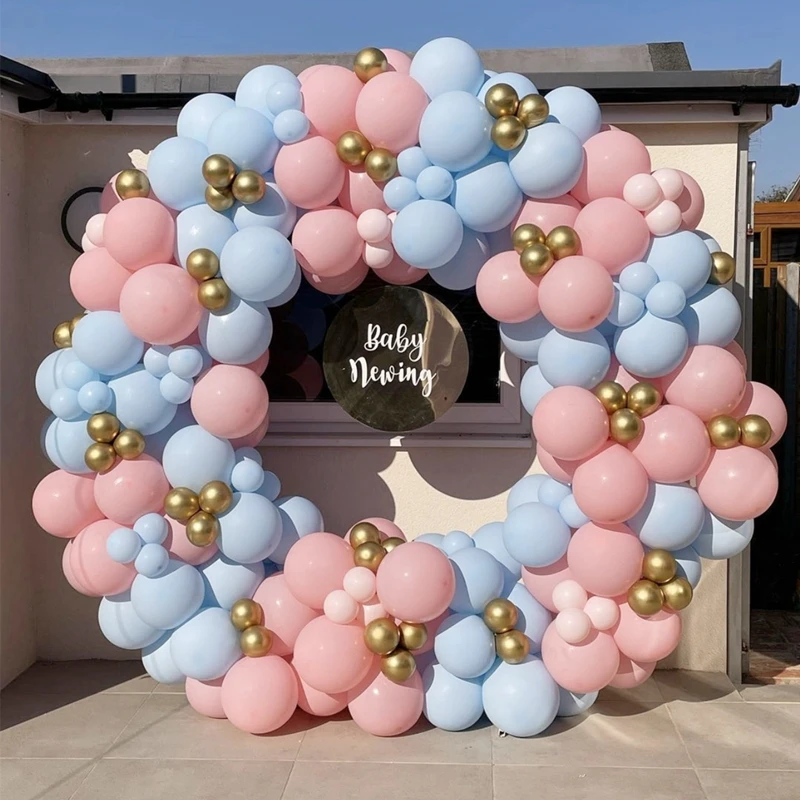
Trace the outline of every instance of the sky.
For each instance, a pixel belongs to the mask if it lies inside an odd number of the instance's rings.
[[[693,69],[725,69],[767,67],[780,58],[783,62],[782,83],[800,83],[800,3],[789,0],[638,0],[558,0],[549,4],[520,0],[481,2],[474,0],[303,0],[235,0],[229,3],[212,0],[2,0],[0,7],[0,51],[10,58],[85,57],[242,54],[355,51],[370,44],[412,51],[434,37],[449,35],[464,39],[477,48],[542,48],[684,41]],[[791,184],[800,173],[800,108],[775,108],[773,121],[755,138],[751,153],[758,163],[756,176],[758,191],[775,184]]]

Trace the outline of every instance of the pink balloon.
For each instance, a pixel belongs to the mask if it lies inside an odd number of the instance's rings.
[[[723,348],[734,355],[746,372],[747,370],[747,358],[745,353],[741,346],[734,340]]]
[[[63,573],[68,582],[73,589],[80,593],[88,596],[92,596],[92,592],[77,579],[72,568],[71,559],[74,548],[72,539],[67,542],[62,554],[61,564]]]
[[[391,616],[386,611],[380,602],[375,601],[370,603],[362,605],[361,611],[359,614],[358,621],[365,626],[375,619],[384,618]]]
[[[620,657],[620,665],[616,675],[609,685],[616,688],[625,689],[631,689],[643,684],[651,677],[657,665],[657,661],[647,662],[634,662],[626,656],[621,654]]]
[[[418,144],[420,120],[428,104],[427,96],[421,85],[409,75],[398,72],[385,72],[370,79],[361,90],[355,108],[357,128],[369,141],[373,148],[384,148],[394,153]]]
[[[337,624],[322,616],[313,620],[300,632],[295,644],[293,665],[301,679],[315,689],[330,694],[350,691],[365,678],[376,658],[368,649],[364,641],[364,627],[357,623]]]
[[[322,610],[325,598],[331,591],[341,588],[344,576],[353,565],[353,551],[349,544],[340,537],[330,533],[319,532],[307,535],[299,539],[289,550],[284,566],[284,574],[288,588],[298,601],[309,607]]]
[[[426,543],[412,541],[396,548],[387,554],[378,568],[376,582],[378,598],[389,614],[409,622],[427,622],[436,618],[448,608],[455,592],[455,575],[449,558],[437,548]]]
[[[573,479],[573,491],[576,503],[586,515],[599,524],[616,524],[631,518],[643,506],[647,496],[648,484],[647,473],[638,460],[622,445],[613,442],[595,455],[581,463],[575,471]]]
[[[526,199],[517,215],[511,223],[511,231],[522,224],[529,223],[539,226],[547,235],[555,227],[563,225],[573,227],[581,209],[581,204],[569,194],[547,200]],[[511,246],[510,240],[508,244],[509,250]]]
[[[260,377],[264,374],[269,362],[269,350],[266,350],[263,354],[253,361],[243,366],[250,370]]]
[[[580,238],[582,254],[600,263],[612,275],[617,275],[628,265],[641,260],[650,245],[650,231],[641,213],[627,203],[617,197],[604,197],[592,201],[578,214],[574,227]]]
[[[364,86],[354,72],[341,66],[323,65],[306,75],[302,85],[303,111],[311,123],[313,132],[321,135],[335,143],[342,134],[351,130],[358,130],[355,113],[357,100]]]
[[[592,630],[591,620],[588,616],[582,609],[573,608],[569,608],[559,612],[554,621],[554,626],[556,631],[561,639],[570,644],[579,644],[588,638]]]
[[[359,286],[364,280],[369,272],[369,268],[361,258],[354,267],[342,274],[334,277],[323,277],[303,269],[304,276],[308,283],[318,291],[328,294],[335,295],[348,293]]]
[[[342,589],[338,589],[329,593],[325,599],[323,605],[323,614],[331,621],[338,624],[347,624],[353,622],[358,615],[359,609],[359,604],[352,596]]]
[[[385,240],[390,236],[392,228],[392,221],[388,216],[386,212],[377,208],[370,208],[361,213],[358,217],[357,222],[357,229],[360,237],[366,242],[376,244]]]
[[[120,295],[120,312],[127,326],[135,336],[152,344],[174,344],[188,336],[197,328],[203,311],[197,297],[197,283],[183,268],[169,264],[155,264],[141,269],[130,277],[125,284]]]
[[[305,270],[323,277],[337,277],[345,274],[355,266],[361,257],[362,241],[358,234],[356,217],[345,209],[329,207],[309,212],[298,220],[292,236],[292,243],[301,267]]]
[[[650,383],[663,392],[663,386],[660,378],[649,378],[645,379],[634,375],[621,366],[615,356],[612,353],[610,366],[608,371],[602,380],[607,381],[614,381],[620,384],[628,391],[634,384],[645,380]]]
[[[644,554],[644,549],[638,537],[628,526],[621,524],[603,526],[590,522],[580,527],[572,536],[567,553],[568,565],[575,580],[591,594],[610,597],[625,593],[633,583],[640,579]]]
[[[238,437],[230,440],[232,447],[236,449],[243,447],[255,447],[262,443],[269,426],[269,411],[267,413],[257,427],[250,433],[242,437]]]
[[[558,459],[553,456],[542,447],[540,443],[537,443],[536,454],[540,465],[547,474],[554,479],[563,483],[572,483],[574,473],[581,461],[571,461],[562,459]]]
[[[588,600],[587,591],[575,580],[565,580],[555,586],[552,593],[552,598],[553,604],[559,612],[569,609],[583,609]]]
[[[338,197],[340,205],[357,216],[371,209],[378,209],[387,214],[390,210],[384,200],[383,185],[375,182],[366,172],[363,167],[346,169],[343,185]]]
[[[50,534],[62,538],[73,538],[84,528],[91,523],[105,518],[94,500],[94,476],[78,475],[60,469],[46,475],[38,484],[33,494],[32,501],[33,514],[40,527]]]
[[[415,268],[405,262],[395,253],[392,259],[388,265],[375,271],[378,276],[388,283],[396,285],[409,285],[417,282],[423,278],[428,274],[427,270]]]
[[[650,233],[656,236],[664,236],[678,231],[682,223],[682,218],[680,209],[675,202],[669,200],[665,200],[644,216],[645,221]]]
[[[754,518],[764,513],[776,499],[778,488],[778,476],[775,468],[766,454],[757,449],[744,446],[738,446],[725,450],[715,449],[707,466],[697,477],[697,490],[700,498],[711,513],[730,520],[740,521]]]
[[[619,650],[611,634],[599,631],[592,631],[585,640],[578,644],[571,644],[560,638],[554,622],[548,626],[543,638],[541,655],[548,672],[559,685],[568,691],[582,693],[598,691],[609,684],[614,677],[619,666]]]
[[[514,250],[499,253],[485,262],[478,275],[476,286],[477,297],[483,310],[496,321],[510,323],[521,322],[531,318],[540,310],[538,298],[539,288],[539,279],[530,279],[520,266],[519,256]]]
[[[594,628],[598,630],[607,630],[613,627],[617,622],[619,618],[619,608],[616,602],[610,598],[596,596],[588,599],[583,609],[589,617]]]
[[[612,307],[614,298],[614,289],[610,275],[600,262],[585,256],[570,256],[560,260],[544,275],[539,284],[538,299],[542,314],[551,324],[565,331],[582,332],[594,328],[605,319]]]
[[[367,603],[374,598],[376,590],[376,582],[374,573],[366,567],[354,567],[345,574],[343,581],[343,587],[345,592],[352,598],[359,603]]]
[[[104,243],[103,232],[105,220],[107,215],[104,213],[99,213],[94,215],[87,221],[85,229],[85,235],[91,243],[97,247],[103,247]]]
[[[622,654],[637,662],[649,662],[661,660],[670,654],[678,645],[682,629],[682,620],[680,614],[669,610],[662,610],[649,617],[641,617],[628,605],[626,597],[616,598],[620,609],[620,619],[613,631],[614,641]]]
[[[313,64],[302,71],[297,75],[298,80],[302,86],[311,75],[320,68],[324,66],[323,64]]]
[[[546,448],[547,453],[558,458],[572,461],[586,458],[599,450],[607,440],[609,428],[608,415],[601,403],[592,392],[578,386],[559,386],[546,393],[534,410],[532,421],[533,433],[538,443]]]
[[[767,419],[772,429],[772,435],[767,446],[772,447],[776,444],[786,430],[788,418],[786,407],[781,397],[771,388],[763,383],[747,381],[744,396],[731,415],[738,419],[749,414],[757,414]]]
[[[199,547],[191,543],[186,535],[185,526],[179,522],[168,517],[165,517],[169,525],[169,531],[163,545],[173,556],[185,562],[196,566],[207,562],[219,551],[216,543],[203,547]]]
[[[694,413],[676,405],[664,405],[642,420],[643,433],[629,448],[638,461],[643,465],[650,479],[662,483],[681,483],[695,477],[707,462],[711,452],[711,445],[706,426]]]
[[[711,345],[697,345],[690,348],[682,363],[663,379],[666,400],[671,404],[683,406],[706,422],[718,415],[731,413],[741,401],[745,393],[746,379],[744,370],[734,355],[723,348]]]
[[[147,454],[143,454],[132,460],[118,459],[115,465],[107,472],[97,475],[94,484],[94,497],[98,507],[105,516],[119,525],[131,525],[142,515],[152,512],[162,512],[164,499],[170,487],[160,462]]]
[[[210,368],[203,376],[196,380],[191,398],[191,411],[197,423],[210,433],[221,438],[234,439],[253,432],[253,420],[262,420],[268,412],[268,396],[266,385],[252,370],[242,366],[219,364]]]
[[[111,257],[104,247],[97,247],[84,253],[77,258],[70,271],[70,288],[77,301],[89,311],[106,310],[118,311],[121,291],[131,274]]]
[[[684,187],[684,183],[682,173],[678,170],[667,168],[663,168],[653,171],[652,176],[658,184],[666,201],[674,201],[678,199],[683,191]]]
[[[287,199],[296,206],[306,209],[322,208],[334,202],[344,186],[346,167],[337,156],[335,144],[320,136],[311,136],[299,142],[282,146],[279,151],[274,166],[275,181]]]
[[[630,177],[623,186],[623,196],[624,201],[639,211],[646,212],[656,207],[664,198],[661,187],[658,182],[651,174],[639,173]]]
[[[378,517],[367,517],[360,522],[366,522],[371,524],[378,528],[382,539],[391,538],[400,538],[406,542],[407,538],[403,531],[393,522],[387,519]],[[347,533],[345,538],[349,537],[351,528]]]
[[[232,724],[240,729],[253,734],[265,734],[276,730],[288,722],[297,707],[298,697],[298,684],[292,667],[283,659],[273,654],[258,658],[243,658],[232,666],[222,681],[221,698],[223,711]]]
[[[704,195],[697,181],[689,174],[680,170],[675,170],[683,177],[684,188],[676,202],[681,211],[684,229],[693,230],[698,227],[703,217],[705,205]]]
[[[107,595],[115,595],[128,590],[137,574],[133,564],[121,564],[112,560],[107,551],[107,541],[112,532],[120,526],[107,518],[92,523],[81,531],[70,543],[69,567],[76,585],[85,589],[84,594],[96,597]]]
[[[202,681],[187,677],[185,684],[185,689],[187,700],[194,710],[206,717],[218,719],[227,718],[222,706],[222,689],[223,677],[212,681]]]
[[[152,264],[166,263],[172,260],[175,246],[175,223],[171,214],[160,202],[146,198],[131,198],[111,208],[107,215],[103,229],[104,245],[111,257],[128,270],[133,271]]]
[[[297,637],[306,625],[319,616],[319,611],[313,609],[297,600],[290,590],[284,573],[277,573],[266,578],[255,591],[253,598],[262,608],[267,627],[271,630],[273,640],[271,653],[280,656],[286,656],[292,653]]]
[[[408,74],[411,66],[411,59],[406,53],[390,48],[381,48],[389,63],[391,69],[400,73]]]
[[[330,694],[317,690],[302,680],[295,670],[298,686],[298,705],[305,712],[314,716],[327,717],[339,713],[347,707],[347,692]]]
[[[384,676],[380,670],[373,670],[371,674],[354,690],[349,693],[348,708],[353,719],[360,728],[376,736],[397,736],[409,730],[419,719],[422,713],[424,701],[424,694],[421,676],[417,670],[405,683],[395,683]]]
[[[539,568],[522,567],[522,582],[534,598],[552,612],[557,612],[558,610],[553,601],[553,593],[556,586],[565,581],[574,579],[567,562],[566,555],[553,564]]]

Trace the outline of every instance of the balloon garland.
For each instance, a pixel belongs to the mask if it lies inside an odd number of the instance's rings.
[[[354,70],[319,64],[296,76],[280,66],[258,66],[242,79],[234,99],[212,93],[193,98],[180,112],[176,135],[154,148],[145,171],[123,169],[103,191],[103,212],[90,219],[69,282],[85,313],[55,327],[55,346],[35,375],[38,396],[53,415],[45,425],[43,446],[57,470],[42,479],[33,497],[34,515],[44,531],[67,540],[62,569],[76,591],[100,598],[99,625],[112,644],[141,652],[145,668],[158,682],[183,682],[192,707],[255,734],[276,730],[299,708],[325,717],[347,708],[358,725],[376,735],[399,735],[424,715],[437,727],[461,731],[485,713],[498,728],[517,736],[537,735],[557,717],[586,710],[604,686],[636,687],[678,644],[684,610],[701,580],[701,558],[729,558],[747,547],[754,521],[776,498],[778,472],[770,450],[786,428],[786,410],[772,389],[746,379],[744,354],[733,340],[741,321],[738,303],[726,288],[736,265],[710,236],[697,231],[705,205],[698,183],[679,169],[652,169],[647,148],[633,135],[602,124],[599,106],[583,89],[562,86],[543,97],[525,75],[485,71],[477,52],[460,40],[445,37],[425,44],[412,60],[396,50],[368,48],[357,54]],[[269,422],[269,398],[262,380],[273,330],[270,310],[291,300],[304,279],[323,294],[354,290],[370,270],[390,283],[411,284],[427,274],[445,288],[474,291],[511,352],[532,363],[520,386],[546,474],[525,476],[510,491],[506,521],[490,523],[473,533],[424,534],[411,541],[388,519],[363,519],[342,537],[326,531],[320,511],[302,496],[282,496],[279,477],[263,468],[259,445]]]

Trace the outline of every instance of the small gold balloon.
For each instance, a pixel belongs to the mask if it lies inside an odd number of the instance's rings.
[[[210,279],[218,274],[220,267],[219,259],[216,253],[209,249],[205,248],[199,248],[190,252],[187,258],[186,265],[187,271],[191,277],[198,281],[205,281]]]
[[[87,431],[90,437],[96,442],[111,444],[120,432],[120,423],[118,419],[115,415],[108,412],[93,414],[87,422]]]
[[[231,187],[234,198],[243,204],[247,205],[255,203],[261,200],[266,195],[267,186],[263,176],[254,170],[242,170],[235,178]]]
[[[500,634],[509,631],[514,628],[518,620],[518,610],[514,604],[509,600],[502,598],[496,598],[488,602],[484,609],[483,616],[484,623],[493,633]]]
[[[711,442],[714,446],[720,449],[728,449],[735,446],[739,443],[740,433],[741,433],[739,424],[733,416],[725,415],[718,415],[710,420],[706,425]]]
[[[219,154],[212,154],[206,158],[202,166],[202,173],[205,180],[211,188],[220,190],[230,187],[236,175],[236,168],[233,162],[229,157]]]
[[[625,444],[632,442],[641,434],[642,428],[641,418],[635,412],[628,408],[624,408],[614,412],[609,419],[609,430],[611,438],[618,443]]]
[[[190,489],[185,487],[179,487],[170,490],[167,494],[164,501],[165,514],[179,522],[186,522],[200,511],[199,499],[196,493]]]
[[[555,226],[547,236],[546,244],[556,260],[577,254],[580,249],[581,244],[580,239],[576,231],[568,225]]]
[[[401,622],[398,626],[400,634],[400,643],[402,647],[409,651],[418,650],[424,646],[428,639],[428,634],[427,629],[424,623]]]
[[[240,634],[240,645],[242,653],[247,657],[254,658],[266,656],[269,653],[272,646],[272,634],[265,626],[256,624],[247,628]]]
[[[613,381],[602,381],[591,390],[600,401],[606,411],[610,414],[625,408],[627,401],[627,392],[621,384]]]
[[[644,557],[642,571],[643,577],[648,580],[658,584],[662,584],[672,580],[676,576],[677,564],[675,559],[669,551],[661,549],[654,549],[647,552]]]
[[[520,146],[525,139],[526,129],[522,122],[515,116],[505,116],[497,119],[492,126],[491,137],[494,143],[503,150],[510,151]]]
[[[387,553],[381,545],[373,542],[365,542],[354,549],[353,554],[354,565],[366,567],[372,571],[376,572],[381,562]]]
[[[69,324],[70,332],[74,332],[75,328],[80,321],[84,318],[84,314],[79,314],[74,317],[70,320],[68,324]]]
[[[530,650],[530,641],[526,635],[518,630],[512,629],[495,635],[495,646],[497,655],[505,662],[511,664],[519,664],[526,658]]]
[[[645,417],[657,410],[662,400],[661,392],[652,384],[645,382],[639,382],[630,387],[627,393],[627,407],[636,413],[641,417]]]
[[[71,347],[72,341],[72,330],[69,322],[63,322],[58,325],[55,328],[52,336],[54,345],[60,349]]]
[[[113,447],[107,443],[95,442],[89,446],[85,452],[84,460],[87,467],[94,472],[103,473],[107,471],[113,467],[116,459],[116,454]]]
[[[378,48],[372,47],[367,47],[359,50],[354,59],[354,71],[356,75],[361,81],[365,83],[377,75],[387,71],[389,67],[388,59],[384,52]]]
[[[367,157],[371,149],[371,145],[364,135],[357,131],[347,131],[340,136],[337,142],[336,149],[339,159],[346,164],[354,167],[362,165]]]
[[[136,458],[144,452],[146,443],[144,437],[139,431],[132,429],[125,429],[120,432],[113,442],[113,447],[117,455],[126,460],[131,460]]]
[[[389,180],[396,174],[397,168],[397,161],[395,156],[389,151],[383,148],[377,148],[370,151],[364,162],[366,172],[373,181],[380,182],[384,182]]]
[[[387,655],[395,650],[400,645],[400,630],[393,620],[388,618],[379,618],[370,622],[366,627],[364,631],[364,640],[367,647],[371,652],[380,655]]]
[[[687,607],[690,603],[693,597],[693,590],[691,585],[688,580],[682,577],[677,577],[661,586],[661,590],[665,606],[675,611],[679,611]]]
[[[760,415],[756,414],[749,414],[740,418],[738,423],[741,432],[740,439],[741,444],[750,447],[758,448],[763,447],[768,444],[772,436],[772,430],[770,424],[767,419]]]
[[[540,227],[531,223],[523,223],[515,228],[512,234],[512,245],[515,251],[521,254],[525,248],[533,244],[537,244],[544,245],[546,241],[546,236]]]
[[[219,535],[219,524],[215,517],[201,510],[196,513],[190,518],[186,524],[186,533],[187,537],[192,544],[199,547],[205,547],[214,543]]]
[[[216,311],[226,308],[230,301],[231,294],[230,289],[222,278],[211,278],[198,285],[198,300],[203,307],[211,311]]]
[[[255,625],[262,625],[264,620],[263,610],[260,604],[249,598],[244,598],[235,602],[231,608],[230,616],[233,624],[239,631],[243,631]]]
[[[525,96],[520,100],[517,112],[517,116],[523,125],[527,128],[532,128],[541,124],[546,121],[549,115],[549,106],[546,100],[543,96],[536,94],[530,94]]]
[[[484,99],[484,103],[487,110],[493,117],[498,118],[516,114],[519,103],[519,98],[515,89],[508,84],[502,83],[498,83],[491,87],[487,92]]]
[[[722,285],[729,282],[735,276],[736,266],[735,258],[724,252],[718,251],[711,254],[712,263],[712,267],[708,283],[716,285]]]
[[[387,678],[396,683],[403,683],[412,677],[416,670],[416,662],[414,656],[405,649],[400,648],[381,658],[381,671]]]
[[[652,581],[644,579],[636,582],[629,588],[627,596],[628,603],[634,612],[641,616],[650,616],[661,610],[663,599],[661,588],[659,585]]]
[[[235,204],[235,199],[229,188],[217,189],[208,185],[205,191],[205,199],[208,206],[218,212],[222,212],[231,208]]]
[[[520,264],[524,272],[530,277],[538,277],[543,275],[551,268],[554,263],[553,255],[548,248],[543,244],[534,243],[526,247],[520,255]]]
[[[350,544],[354,549],[363,544],[369,542],[378,544],[382,541],[379,529],[371,523],[367,522],[359,522],[351,528],[349,535],[349,540]]]
[[[404,540],[398,537],[390,537],[380,543],[386,552],[387,554],[400,545],[404,544],[406,542]]]
[[[121,171],[117,176],[115,180],[115,189],[118,196],[123,200],[134,198],[145,198],[149,196],[151,189],[150,183],[147,176],[143,171],[131,168]]]
[[[207,513],[216,515],[224,513],[230,508],[233,498],[232,492],[228,485],[221,481],[216,480],[205,484],[202,488],[199,494],[199,504],[201,509]]]

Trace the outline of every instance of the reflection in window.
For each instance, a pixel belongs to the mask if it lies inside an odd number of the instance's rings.
[[[770,263],[783,263],[796,262],[800,261],[800,228],[772,228],[771,233],[771,244]]]

